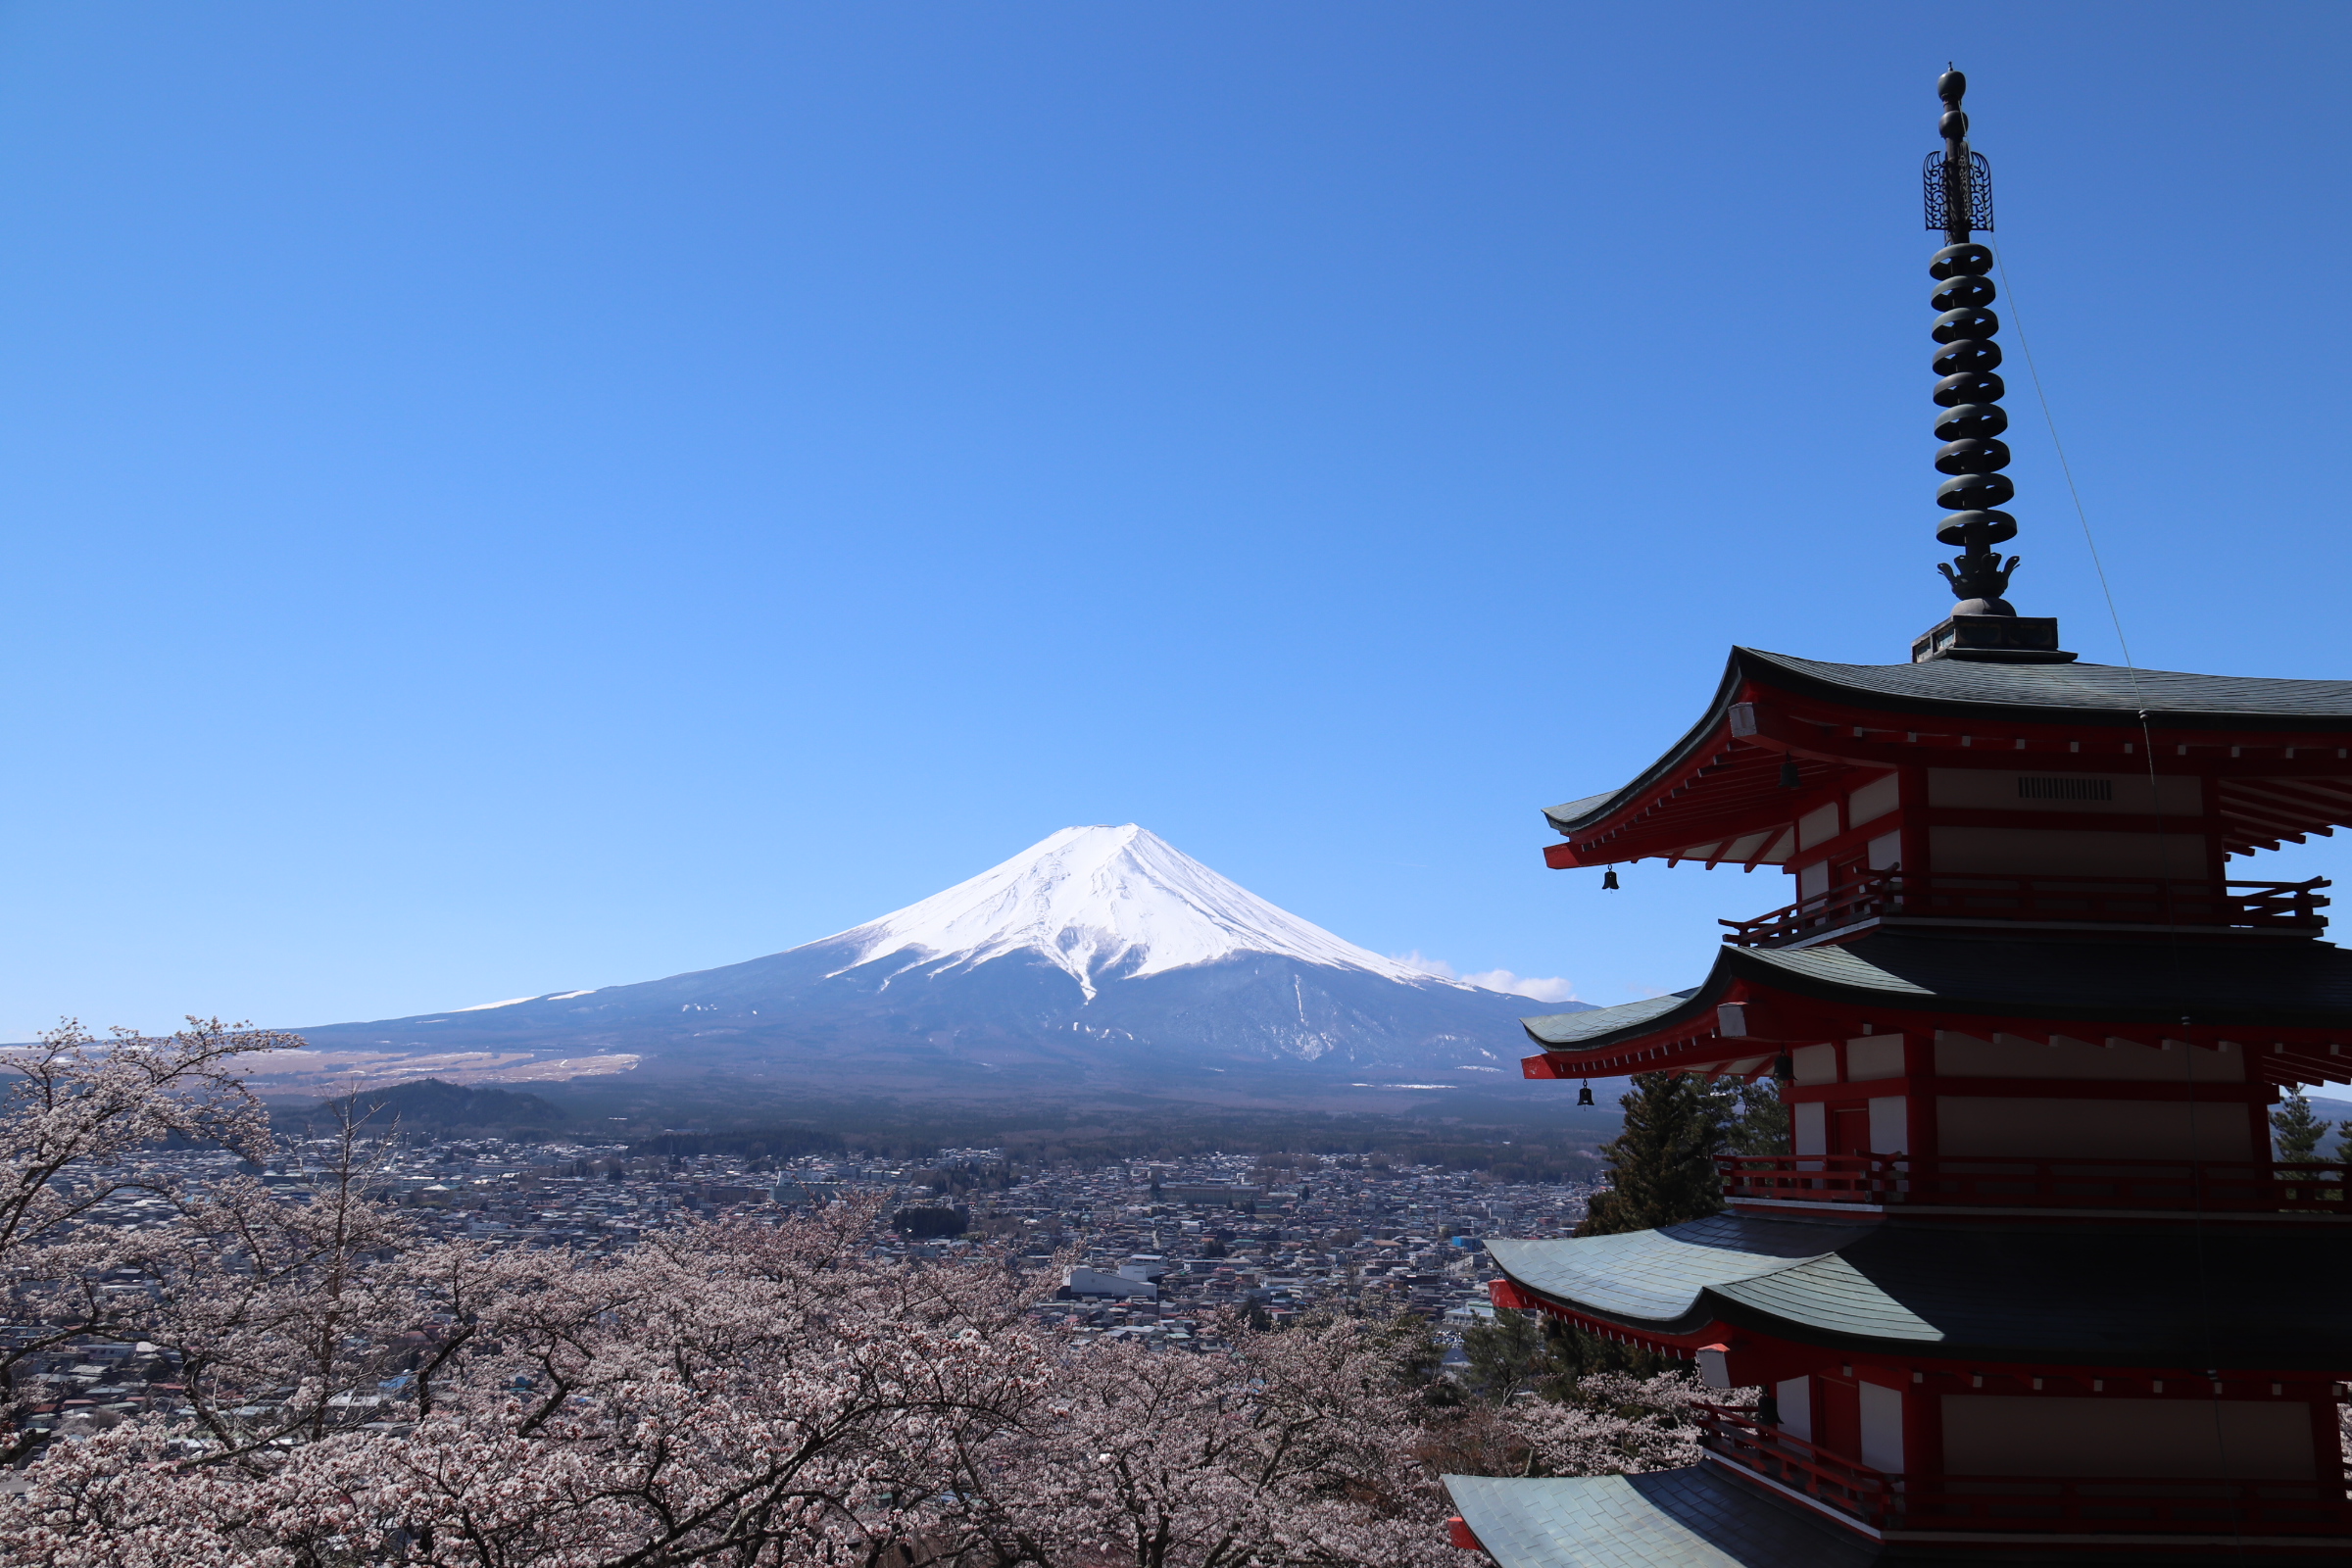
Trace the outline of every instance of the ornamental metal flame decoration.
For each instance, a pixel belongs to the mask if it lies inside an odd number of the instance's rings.
[[[2001,361],[1998,317],[1987,308],[1995,297],[1992,252],[1971,240],[1973,230],[1992,228],[1988,165],[1967,145],[1968,117],[1960,108],[1966,77],[1956,70],[1945,73],[1937,83],[1944,149],[1928,160],[1928,227],[1941,230],[1949,242],[1931,259],[1932,306],[1938,313],[1934,327],[1936,416],[1934,433],[1943,442],[1934,466],[1948,477],[1936,488],[1936,503],[1950,514],[1936,530],[1938,541],[1962,549],[1951,563],[1937,564],[1957,600],[1951,613],[2013,616],[2016,612],[2002,597],[2020,558],[2003,559],[1994,547],[2016,535],[2015,517],[1997,509],[2013,497],[2014,485],[2002,472],[2012,456],[2000,437],[2008,421],[1999,404],[2006,387],[1995,371]]]
[[[1927,156],[1923,171],[1927,229],[1947,230],[1953,226],[1951,215],[1955,210],[1966,215],[1964,227],[1986,231],[1994,230],[1989,166],[1983,154],[1971,152],[1964,163],[1951,162],[1947,153],[1938,150]]]

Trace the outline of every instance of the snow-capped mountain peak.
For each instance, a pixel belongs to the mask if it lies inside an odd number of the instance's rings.
[[[1122,977],[1140,977],[1245,954],[1270,954],[1319,965],[1362,971],[1420,987],[1447,983],[1357,946],[1263,901],[1138,825],[1066,827],[1011,858],[945,891],[824,941],[849,953],[844,970],[906,953],[909,966],[969,967],[1014,953],[1038,954],[1073,976],[1092,1002],[1098,976],[1114,967]]]
[[[1431,970],[1439,964],[1373,954],[1263,901],[1136,825],[1066,828],[993,869],[880,918],[789,951],[651,981],[508,1000],[449,1012],[304,1031],[314,1044],[364,1059],[398,1054],[366,1070],[540,1079],[639,1069],[663,1094],[715,1073],[760,1095],[933,1093],[1064,1102],[1073,1094],[1141,1092],[1236,1103],[1256,1095],[1439,1093],[1428,1086],[1484,1087],[1523,1051],[1525,998]]]

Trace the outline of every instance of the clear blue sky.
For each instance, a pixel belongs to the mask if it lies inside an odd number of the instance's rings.
[[[661,976],[784,949],[919,898],[1071,823],[1139,820],[1256,892],[1367,947],[1567,980],[1600,1003],[1696,982],[1723,915],[1783,903],[1782,877],[1643,868],[1604,899],[1591,874],[1543,871],[1540,806],[1620,783],[1695,716],[1733,641],[1830,659],[1891,662],[1949,602],[1934,574],[1927,286],[1918,188],[1946,59],[1967,68],[2011,279],[2141,663],[2292,677],[2345,675],[2344,80],[2352,9],[2333,5],[703,4],[47,4],[0,11],[0,517],[6,528],[3,1039],[68,1014],[156,1028],[190,1010],[296,1026]],[[2117,643],[2024,375],[2015,376],[2021,611],[2060,613],[2070,647],[2113,661]]]

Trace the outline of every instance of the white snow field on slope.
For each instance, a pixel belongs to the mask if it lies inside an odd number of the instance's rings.
[[[904,951],[914,965],[946,960],[950,968],[965,968],[1016,952],[1038,953],[1072,975],[1092,1001],[1095,975],[1115,964],[1123,976],[1139,977],[1241,955],[1271,954],[1320,965],[1364,971],[1415,986],[1456,985],[1356,946],[1265,902],[1136,824],[1067,827],[994,868],[906,907],[823,941],[850,947],[855,955],[844,971]]]

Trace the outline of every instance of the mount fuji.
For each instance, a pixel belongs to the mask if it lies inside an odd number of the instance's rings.
[[[1569,1008],[1433,975],[1352,944],[1258,898],[1139,825],[1069,827],[979,875],[870,922],[770,956],[639,984],[557,993],[403,1019],[302,1030],[313,1050],[285,1066],[309,1088],[427,1075],[460,1081],[538,1081],[625,1072],[629,1079],[762,1079],[818,1093],[1042,1094],[1078,1090],[1226,1095],[1289,1088],[1502,1088],[1528,1050],[1519,1015]]]

